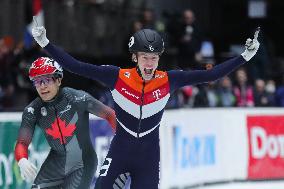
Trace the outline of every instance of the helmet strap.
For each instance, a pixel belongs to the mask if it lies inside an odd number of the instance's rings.
[[[136,70],[138,74],[142,79],[143,81],[144,79],[142,75],[142,73],[137,63],[136,68]],[[156,70],[154,70],[154,75],[153,73],[152,79],[155,78]]]
[[[142,73],[137,63],[136,68],[136,70],[139,76],[143,79]]]
[[[141,70],[140,69],[138,65],[138,54],[137,53],[133,53],[132,57],[132,61],[135,63],[136,63],[136,70],[139,76],[143,79]],[[133,56],[134,54],[135,58]],[[136,61],[135,60],[136,58]]]

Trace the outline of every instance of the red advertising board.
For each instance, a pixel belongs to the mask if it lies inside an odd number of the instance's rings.
[[[284,116],[267,116],[261,115],[259,116],[247,116],[247,124],[249,147],[249,154],[248,175],[248,179],[273,179],[284,178]]]

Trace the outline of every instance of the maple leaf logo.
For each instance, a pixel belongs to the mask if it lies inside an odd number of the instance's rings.
[[[58,118],[57,117],[53,123],[52,122],[51,128],[46,129],[46,133],[51,136],[52,136],[54,140],[59,139],[61,144],[66,144],[66,137],[68,137],[72,136],[75,129],[76,129],[76,125],[74,124],[70,124],[66,125],[66,122],[58,117]],[[58,123],[57,121],[58,120]]]

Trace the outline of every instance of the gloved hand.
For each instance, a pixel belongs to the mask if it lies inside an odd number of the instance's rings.
[[[32,29],[32,34],[36,42],[43,48],[49,43],[49,41],[46,36],[46,29],[42,26],[38,26],[35,15],[33,18],[34,22],[34,27]]]
[[[249,38],[247,40],[245,46],[245,51],[241,54],[246,61],[249,61],[256,53],[258,49],[260,44],[257,39],[258,38],[259,30],[260,32],[260,27],[258,27],[254,35],[254,39],[253,40]]]
[[[28,159],[24,158],[23,158],[19,160],[18,165],[20,169],[21,175],[22,178],[27,181],[30,182],[34,181],[35,178],[37,174],[37,169],[35,165],[31,163]]]

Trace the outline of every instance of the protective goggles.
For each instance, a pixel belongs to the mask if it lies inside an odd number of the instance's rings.
[[[32,82],[35,87],[39,87],[43,84],[46,85],[53,84],[55,80],[55,77],[53,76],[45,76],[41,77],[38,77],[33,79]]]

